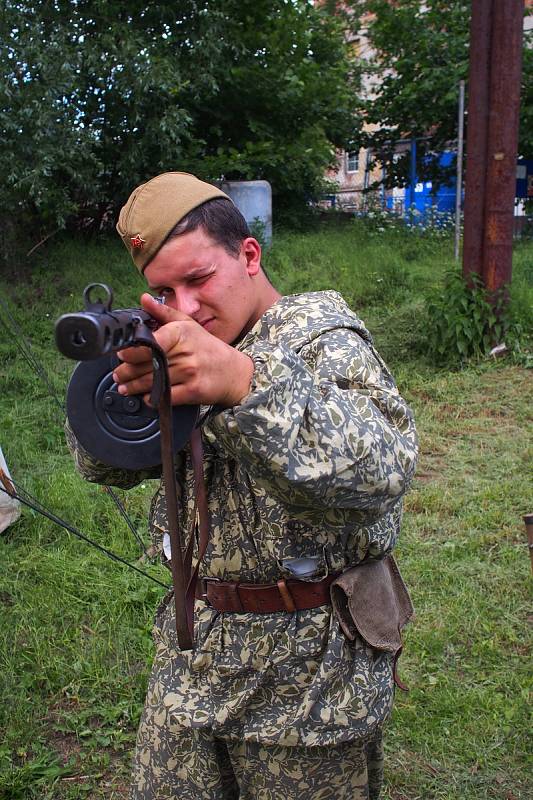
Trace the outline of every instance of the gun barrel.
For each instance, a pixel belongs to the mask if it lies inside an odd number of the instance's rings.
[[[137,326],[141,323],[145,323],[151,319],[148,314],[140,309],[121,309],[110,312],[94,313],[89,311],[62,315],[56,322],[55,331],[56,344],[61,353],[69,358],[80,361],[91,360],[131,345],[134,339],[134,333]]]

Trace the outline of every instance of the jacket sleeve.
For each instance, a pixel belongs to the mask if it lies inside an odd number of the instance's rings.
[[[87,481],[105,485],[113,486],[124,489],[132,488],[145,480],[159,478],[161,474],[161,469],[160,465],[144,470],[129,470],[112,467],[101,462],[91,455],[78,441],[67,419],[65,423],[65,430],[67,445],[74,459],[76,468]]]
[[[296,353],[284,345],[258,341],[247,352],[254,360],[255,370],[250,393],[240,404],[213,417],[208,424],[218,445],[244,464],[255,481],[297,513],[317,521],[329,511],[345,511],[338,516],[362,524],[369,524],[389,511],[406,490],[413,476],[417,453],[417,438],[412,412],[399,394],[387,369],[373,348],[352,329],[338,329],[321,335]]]

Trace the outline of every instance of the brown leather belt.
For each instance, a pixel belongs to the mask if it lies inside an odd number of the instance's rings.
[[[206,601],[210,606],[219,611],[240,613],[247,612],[258,613],[293,612],[297,610],[310,609],[331,603],[329,588],[339,573],[334,573],[317,582],[292,580],[281,580],[274,584],[252,584],[222,581],[212,578],[199,578],[197,597]]]

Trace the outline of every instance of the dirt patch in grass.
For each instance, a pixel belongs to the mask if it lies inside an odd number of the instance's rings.
[[[432,482],[440,479],[446,468],[447,464],[444,454],[436,453],[426,453],[422,452],[415,477],[416,481],[423,483]]]
[[[57,754],[63,766],[70,762],[74,762],[77,768],[79,762],[81,753],[83,748],[75,732],[64,730],[64,719],[66,714],[75,713],[79,705],[74,701],[65,699],[58,702],[51,707],[48,714],[43,721],[46,733],[46,738],[49,745]]]
[[[105,772],[97,781],[97,788],[88,795],[88,800],[124,800],[129,797],[129,787],[130,783],[129,778],[125,773],[129,773],[129,760],[126,766],[123,757],[115,753],[110,753],[111,757],[111,761],[109,766]]]
[[[131,750],[129,745],[123,747],[109,746],[99,746],[97,752],[98,757],[105,760],[105,766],[95,758],[95,746],[90,740],[80,740],[77,732],[65,730],[67,717],[78,712],[80,707],[76,701],[64,699],[54,704],[45,720],[46,738],[48,746],[55,752],[62,766],[70,766],[71,774],[60,779],[57,800],[68,795],[72,786],[83,786],[87,800],[124,800],[128,797]],[[99,717],[90,717],[85,724],[97,733],[99,729]]]

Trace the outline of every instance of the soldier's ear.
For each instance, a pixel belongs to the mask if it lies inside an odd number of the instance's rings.
[[[261,247],[258,241],[254,237],[249,237],[244,239],[241,246],[241,253],[246,257],[246,268],[249,276],[252,277],[259,273],[261,266]]]

